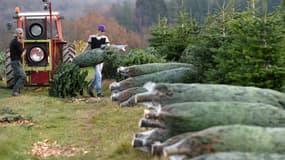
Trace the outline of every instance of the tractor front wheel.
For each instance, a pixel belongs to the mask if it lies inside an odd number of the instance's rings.
[[[11,89],[11,87],[12,89],[14,85],[14,81],[13,70],[11,64],[10,54],[10,50],[8,48],[5,53],[5,70],[6,80],[5,78],[6,82],[6,87]]]
[[[73,44],[66,44],[65,46],[64,44],[63,50],[62,63],[65,64],[71,62],[74,58],[76,54],[75,47]]]

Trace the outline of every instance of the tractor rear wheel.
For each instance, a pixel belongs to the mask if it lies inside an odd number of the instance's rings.
[[[76,54],[75,47],[73,44],[66,44],[65,46],[64,44],[63,50],[62,63],[65,64],[71,62],[72,62],[72,61],[74,58]]]
[[[5,78],[6,82],[6,87],[11,89],[11,87],[12,89],[14,85],[14,81],[13,70],[11,64],[10,54],[10,50],[8,48],[5,53],[5,70],[6,80]]]

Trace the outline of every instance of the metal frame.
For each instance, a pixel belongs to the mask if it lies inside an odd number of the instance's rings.
[[[47,17],[45,16],[50,16],[50,13],[47,11],[43,12],[20,12],[19,11],[18,16],[33,17],[37,17],[42,16]],[[59,12],[52,12],[52,14],[51,12],[52,16],[59,16],[60,15]]]

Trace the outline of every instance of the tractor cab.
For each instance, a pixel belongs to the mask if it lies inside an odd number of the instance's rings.
[[[74,48],[70,50],[71,45],[67,45],[66,41],[63,40],[61,21],[63,19],[59,12],[44,11],[32,12],[20,12],[20,9],[18,7],[15,9],[16,15],[12,18],[16,19],[17,28],[22,28],[24,32],[23,44],[25,49],[27,50],[26,55],[22,62],[25,70],[27,74],[27,85],[48,85],[49,81],[53,78],[53,74],[56,66],[63,62],[65,63],[72,60],[74,58],[75,52]],[[6,74],[6,83],[8,88],[11,88],[13,85],[13,76],[11,67],[9,67],[10,59],[10,55],[9,51],[6,55]]]

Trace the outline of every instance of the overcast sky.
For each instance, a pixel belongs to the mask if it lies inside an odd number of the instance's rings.
[[[64,16],[68,18],[71,17],[77,17],[89,12],[94,12],[96,11],[104,15],[104,12],[109,8],[110,8],[113,3],[119,3],[124,1],[126,0],[51,0],[52,4],[52,7],[54,11],[58,11]],[[21,11],[34,11],[43,10],[43,5],[42,0],[0,0],[0,20],[6,19],[9,18],[8,15],[10,15],[14,13],[14,8],[17,6],[21,8]],[[132,1],[134,2],[136,0],[129,0],[127,1]]]

